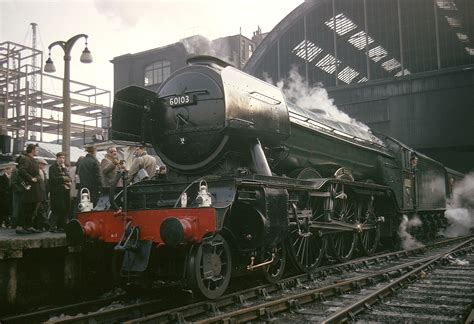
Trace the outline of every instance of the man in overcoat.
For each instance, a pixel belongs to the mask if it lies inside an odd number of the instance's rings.
[[[39,202],[43,200],[43,194],[38,180],[39,174],[39,166],[34,157],[38,154],[38,144],[28,144],[25,155],[20,159],[19,166],[19,176],[25,188],[27,188],[23,194],[22,201],[22,212],[17,223],[16,232],[18,234],[28,234],[41,232],[33,227],[33,220],[35,219],[39,204]]]
[[[103,184],[102,176],[99,163],[95,155],[96,155],[97,149],[93,146],[87,146],[86,150],[88,154],[83,158],[79,164],[78,169],[78,173],[80,181],[78,196],[78,204],[81,201],[80,192],[83,188],[87,188],[90,192],[91,197],[90,198],[91,202],[96,205],[99,198],[99,191]]]
[[[119,159],[116,147],[109,147],[105,156],[100,165],[105,186],[111,186],[119,171],[124,168],[124,166]]]
[[[8,162],[10,163],[0,164],[0,226],[5,227],[9,227],[11,224],[12,204],[13,198],[12,193],[12,183],[11,178],[12,170],[17,167],[15,162]]]
[[[135,148],[135,157],[130,168],[129,173],[129,178],[133,183],[137,182],[141,180],[139,176],[140,169],[144,169],[147,175],[147,179],[153,178],[156,173],[156,168],[157,164],[156,159],[152,156],[148,155],[144,146],[140,146]]]
[[[51,207],[50,232],[63,232],[67,221],[70,204],[70,199],[71,179],[69,175],[68,170],[64,163],[65,161],[65,154],[61,152],[56,154],[56,162],[51,165],[49,169],[49,183]]]

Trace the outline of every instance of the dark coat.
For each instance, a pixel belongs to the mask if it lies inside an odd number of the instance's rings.
[[[93,201],[95,205],[99,197],[99,190],[103,184],[99,161],[91,154],[87,154],[80,162],[78,168],[78,173],[80,181],[79,193],[81,188],[88,188],[90,192],[91,196],[91,201]]]
[[[0,214],[4,216],[11,215],[12,211],[12,204],[13,198],[12,194],[13,194],[12,188],[11,181],[7,176],[8,175],[4,174],[0,176]]]
[[[41,189],[40,183],[32,180],[34,178],[39,178],[39,166],[36,160],[32,157],[28,155],[24,155],[20,160],[19,165],[19,175],[21,179],[27,184],[31,185],[30,189],[25,191],[23,195],[23,203],[31,203],[43,201],[44,194]]]
[[[51,207],[52,211],[67,211],[69,208],[69,204],[70,196],[69,198],[71,180],[69,176],[67,168],[60,165],[56,162],[50,166],[49,171],[49,184]]]
[[[39,176],[38,178],[38,182],[39,182],[42,194],[42,202],[46,202],[48,200],[48,196],[49,188],[48,180],[45,173],[42,171],[40,169],[40,173],[43,172],[44,174],[44,179]]]

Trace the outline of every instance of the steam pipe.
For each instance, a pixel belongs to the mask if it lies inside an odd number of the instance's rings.
[[[262,147],[260,142],[258,138],[253,138],[255,139],[250,139],[249,145],[255,172],[262,175],[268,176],[272,176],[272,174]]]

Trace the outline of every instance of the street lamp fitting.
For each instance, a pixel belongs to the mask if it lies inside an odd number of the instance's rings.
[[[49,56],[44,67],[44,71],[48,73],[53,73],[57,70],[56,69],[52,60]]]
[[[92,63],[93,61],[92,55],[87,46],[86,46],[81,55],[80,60],[83,63]]]

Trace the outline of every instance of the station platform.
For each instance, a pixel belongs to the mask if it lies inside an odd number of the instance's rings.
[[[14,229],[0,228],[0,313],[6,313],[21,304],[30,304],[32,296],[41,296],[41,292],[61,288],[61,289],[74,286],[80,273],[80,247],[68,247],[65,233],[56,233],[46,232],[31,234],[16,234]]]
[[[0,228],[0,260],[10,257],[11,254],[17,254],[24,250],[31,249],[61,247],[67,246],[66,237],[64,233],[58,233],[46,232],[31,234],[16,234],[14,229]]]

